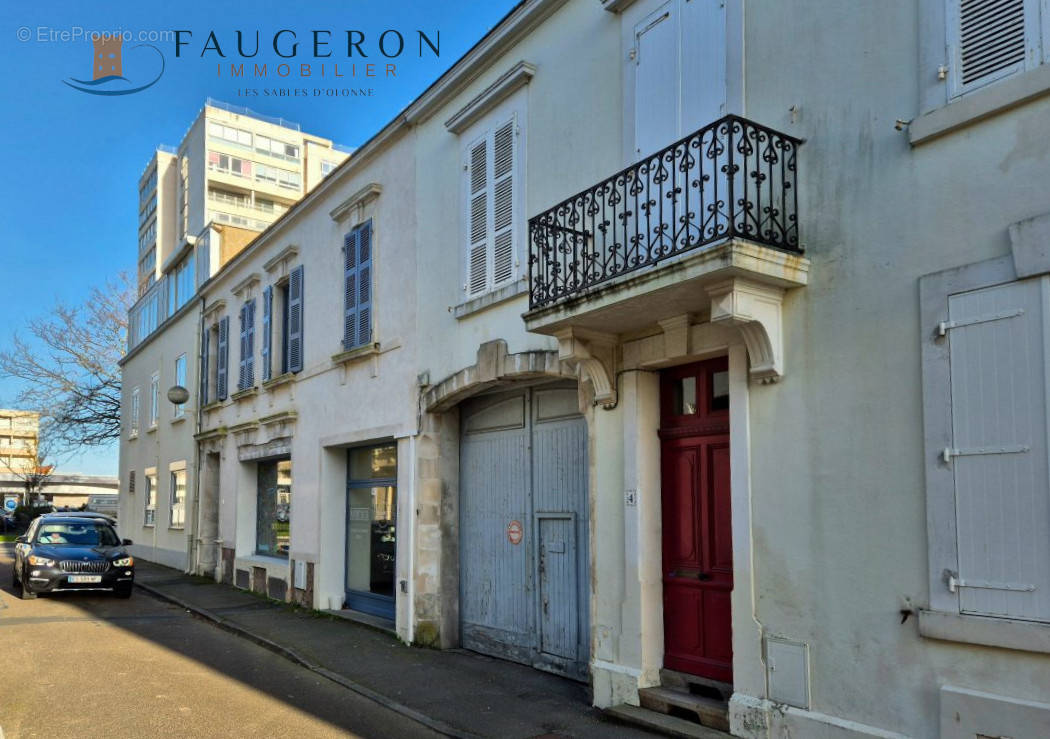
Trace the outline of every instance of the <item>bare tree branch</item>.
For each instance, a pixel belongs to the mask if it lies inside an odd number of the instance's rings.
[[[102,287],[95,287],[83,304],[76,306],[57,304],[48,314],[30,320],[26,328],[27,335],[15,334],[10,349],[0,352],[0,376],[20,380],[23,387],[14,400],[19,406],[39,411],[53,451],[70,451],[85,447],[103,446],[120,437],[121,394],[119,362],[125,351],[128,311],[135,299],[135,289],[129,275],[122,273]]]

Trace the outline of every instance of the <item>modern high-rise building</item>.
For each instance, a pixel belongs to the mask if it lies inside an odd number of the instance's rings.
[[[243,248],[252,235],[265,229],[347,157],[349,151],[335,146],[331,140],[303,132],[297,123],[256,114],[250,110],[208,99],[177,147],[159,146],[140,177],[139,190],[138,292],[140,297],[166,274],[174,274],[176,286],[191,287],[194,243],[209,225],[230,226],[253,233],[231,240]]]

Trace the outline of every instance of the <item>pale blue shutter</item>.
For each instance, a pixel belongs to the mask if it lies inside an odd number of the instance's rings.
[[[304,270],[303,265],[299,265],[289,275],[287,316],[288,334],[288,371],[293,373],[302,371],[303,365],[304,305]]]
[[[225,316],[219,321],[218,328],[217,367],[217,386],[216,391],[218,400],[225,400],[228,394],[228,374],[229,352],[229,317]]]
[[[358,228],[358,264],[357,317],[358,328],[357,335],[357,346],[362,346],[371,342],[371,299],[372,295],[371,274],[371,245],[372,225],[370,220]]]
[[[200,359],[199,405],[206,405],[208,402],[208,384],[209,362],[209,349],[210,331],[205,324],[202,328],[201,356]]]
[[[348,350],[356,345],[357,311],[357,274],[358,230],[354,229],[345,236],[343,249],[344,253],[344,334],[343,341],[344,349]]]
[[[253,298],[245,304],[247,326],[246,331],[245,383],[245,388],[251,388],[254,384],[254,349],[255,327],[255,310],[256,300]]]
[[[243,390],[246,386],[246,363],[247,353],[246,349],[247,343],[247,303],[241,305],[239,312],[240,329],[239,334],[239,356],[238,379],[237,386],[238,390]]]
[[[262,343],[261,351],[262,361],[262,379],[264,382],[270,380],[272,375],[272,362],[271,358],[272,350],[272,316],[273,286],[267,286],[264,290],[263,294]]]

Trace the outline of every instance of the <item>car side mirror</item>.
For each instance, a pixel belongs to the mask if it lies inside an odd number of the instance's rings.
[[[130,539],[123,539],[122,541],[122,545],[125,546],[131,546],[134,542]]]
[[[23,535],[21,536],[16,537],[15,542],[19,544],[23,544],[27,543],[27,538]]]

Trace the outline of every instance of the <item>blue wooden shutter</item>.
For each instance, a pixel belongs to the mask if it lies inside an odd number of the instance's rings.
[[[272,316],[273,286],[267,286],[264,290],[263,294],[262,343],[261,351],[262,361],[262,380],[265,382],[272,378],[272,362],[271,358],[272,350]]]
[[[357,310],[357,274],[358,230],[354,229],[345,236],[343,249],[344,255],[344,334],[343,341],[344,349],[348,350],[356,346]]]
[[[245,305],[247,327],[246,332],[245,381],[245,388],[251,388],[254,384],[254,349],[255,327],[255,306],[256,302],[253,297]]]
[[[302,264],[291,271],[289,277],[287,314],[288,336],[288,371],[293,373],[302,371],[303,365],[304,305],[304,269]]]
[[[247,353],[246,349],[247,341],[247,303],[241,305],[239,312],[240,329],[239,334],[239,361],[237,386],[238,390],[243,390],[246,386],[246,361]]]
[[[229,335],[229,317],[225,316],[219,322],[218,326],[217,367],[217,399],[222,400],[226,399],[228,392]]]
[[[199,399],[198,403],[202,406],[208,404],[208,384],[209,362],[209,348],[210,332],[207,325],[202,325],[202,332],[201,354],[199,371],[200,375],[199,382]]]
[[[362,346],[371,342],[371,305],[372,301],[371,268],[371,247],[372,225],[371,220],[359,227],[358,244],[359,249],[358,266],[357,316],[358,320],[357,345]]]

